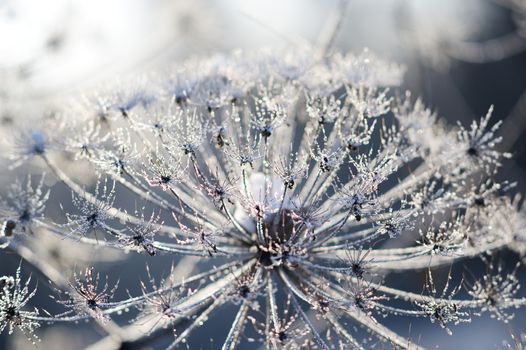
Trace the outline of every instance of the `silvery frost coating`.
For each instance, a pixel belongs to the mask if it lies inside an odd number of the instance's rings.
[[[416,344],[383,325],[384,315],[409,323],[415,317],[426,318],[451,333],[454,326],[486,312],[506,322],[526,300],[520,297],[517,277],[492,263],[486,254],[507,247],[522,255],[526,252],[523,211],[517,198],[512,200],[503,192],[512,185],[493,180],[503,158],[510,156],[496,151],[498,124],[489,126],[491,112],[467,127],[448,128],[410,94],[391,93],[386,87],[400,85],[404,68],[381,60],[365,50],[360,54],[322,56],[316,50],[306,49],[290,52],[236,52],[177,65],[161,78],[153,77],[88,96],[64,112],[60,128],[27,131],[17,138],[11,154],[15,165],[30,158],[40,159],[54,176],[71,191],[73,209],[65,209],[61,223],[52,222],[42,208],[49,195],[42,182],[26,188],[18,184],[2,203],[3,247],[20,253],[36,228],[85,244],[86,251],[100,245],[144,255],[146,261],[163,255],[192,256],[198,262],[184,278],[182,258],[165,278],[138,282],[143,292],[118,301],[114,292],[128,282],[101,276],[90,267],[57,286],[61,291],[51,298],[67,310],[55,316],[24,309],[32,294],[25,292],[17,299],[10,299],[13,288],[20,294],[21,282],[18,277],[2,287],[0,324],[32,333],[40,323],[93,319],[123,344],[146,343],[167,334],[170,348],[186,347],[192,332],[206,332],[207,320],[219,309],[230,310],[229,331],[213,342],[228,350],[255,341],[269,348],[368,348],[375,345],[409,349]],[[451,275],[446,285],[435,283],[431,269],[469,258],[482,258],[488,265],[487,273],[460,284]],[[80,186],[54,155],[64,152],[77,162],[86,162],[99,181],[91,187]],[[426,282],[417,292],[395,288],[384,282],[391,272],[414,274],[425,270]],[[113,316],[127,311],[131,323],[145,326],[143,333],[113,323]],[[126,196],[134,200],[132,208],[117,199]],[[27,259],[46,274],[42,261]],[[20,313],[10,318],[12,306]]]

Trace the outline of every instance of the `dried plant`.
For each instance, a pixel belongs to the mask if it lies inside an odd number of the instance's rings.
[[[178,65],[165,81],[148,80],[89,98],[72,110],[63,110],[64,121],[32,133],[22,133],[10,155],[15,164],[34,158],[44,162],[56,179],[73,194],[72,206],[63,205],[64,219],[56,223],[44,211],[44,203],[50,198],[42,180],[34,189],[16,184],[0,210],[3,226],[2,247],[19,253],[47,276],[46,264],[23,249],[33,228],[45,229],[62,239],[74,239],[88,250],[103,246],[138,254],[149,260],[165,256],[192,256],[197,261],[188,277],[175,269],[157,284],[151,275],[148,283],[125,281],[120,285],[138,284],[143,292],[117,301],[115,288],[90,268],[67,284],[52,280],[68,297],[54,299],[70,310],[54,315],[22,310],[34,294],[21,286],[20,276],[3,278],[0,325],[32,334],[41,323],[95,319],[121,346],[154,342],[162,335],[173,337],[168,348],[185,347],[192,332],[203,332],[211,315],[222,307],[234,310],[228,333],[217,340],[227,350],[247,342],[262,342],[268,348],[369,348],[374,340],[400,349],[416,346],[384,325],[382,316],[429,318],[450,333],[455,325],[488,311],[505,321],[511,316],[506,310],[524,305],[526,300],[520,297],[518,280],[499,268],[491,268],[475,282],[466,283],[467,293],[460,293],[462,285],[446,286],[438,292],[430,270],[509,247],[522,255],[526,250],[524,209],[504,193],[509,184],[493,180],[506,154],[495,149],[502,138],[496,135],[499,123],[490,127],[491,111],[469,127],[448,128],[410,94],[392,94],[387,87],[400,84],[404,68],[381,60],[366,50],[358,55],[323,55],[315,49],[305,48],[290,52],[236,52]],[[99,181],[92,187],[82,187],[52,155],[64,152],[88,161]],[[389,286],[385,277],[394,272],[414,273],[429,270],[424,286],[415,292]],[[141,334],[113,323],[114,315],[133,310],[139,315],[128,317],[133,326],[153,318]]]

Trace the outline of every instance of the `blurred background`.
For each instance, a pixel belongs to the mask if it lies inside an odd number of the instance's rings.
[[[345,6],[340,0],[109,0],[76,1],[72,0],[0,0],[0,146],[10,142],[10,129],[31,123],[52,113],[59,102],[115,79],[125,79],[158,70],[194,56],[227,51],[239,48],[282,47],[306,43],[315,44],[323,40],[326,26],[343,12],[343,20],[335,41],[335,50],[360,52],[366,46],[381,57],[403,64],[407,67],[404,89],[409,89],[450,124],[458,122],[465,124],[485,114],[492,104],[495,108],[493,122],[503,120],[501,149],[512,152],[513,158],[506,162],[499,176],[519,183],[512,192],[526,193],[526,0],[349,0]],[[409,335],[427,347],[493,349],[505,347],[501,341],[526,331],[526,313],[519,310],[513,323],[508,326],[488,318],[475,319],[472,324],[455,327],[453,337],[427,320],[417,320],[409,327],[392,322],[392,327],[402,335]],[[42,349],[80,349],[100,338],[96,326],[84,325],[80,327],[44,327]],[[7,339],[3,333],[0,337],[0,349],[24,349],[32,347],[23,337]],[[0,275],[12,273],[20,261],[19,256],[0,256]],[[104,254],[100,268],[111,276],[115,269],[113,261],[126,258]],[[422,276],[403,276],[396,283],[422,285]],[[2,189],[17,174],[6,170],[0,173]],[[95,258],[77,253],[68,258],[74,264]],[[128,271],[129,277],[144,273],[144,261],[133,265],[138,271]],[[213,349],[220,345],[203,342],[202,349]],[[168,272],[168,262],[158,263]],[[503,252],[502,260],[514,260]],[[52,248],[62,254],[55,241]],[[37,304],[45,301],[43,297],[33,301]],[[49,294],[44,285],[40,294]],[[70,196],[59,191],[54,196]],[[225,331],[218,326],[217,332],[224,335]]]

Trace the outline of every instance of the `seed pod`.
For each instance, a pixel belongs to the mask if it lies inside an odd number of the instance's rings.
[[[8,220],[4,223],[2,231],[5,236],[7,237],[11,237],[13,234],[13,230],[14,230],[16,226],[16,222],[12,220]]]

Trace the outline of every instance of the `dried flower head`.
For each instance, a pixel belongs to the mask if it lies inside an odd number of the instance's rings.
[[[448,326],[448,324],[452,324],[456,325],[462,322],[465,323],[472,321],[469,313],[462,310],[466,305],[453,298],[460,292],[461,284],[450,289],[451,275],[449,272],[446,283],[443,288],[442,292],[438,292],[430,269],[428,273],[426,277],[425,289],[426,295],[422,295],[421,300],[415,301],[415,304],[421,309],[425,316],[429,318],[433,323],[437,321],[444,330],[451,336],[452,332]]]
[[[12,236],[17,232],[30,232],[33,225],[39,226],[39,220],[44,218],[45,205],[51,192],[43,190],[44,175],[34,189],[31,182],[31,177],[28,177],[25,187],[21,182],[17,181],[10,187],[7,196],[7,201],[0,201],[0,219],[3,223],[1,235],[8,237]]]
[[[513,319],[514,314],[510,313],[509,309],[515,306],[515,296],[518,292],[520,288],[520,284],[516,274],[521,263],[516,264],[513,271],[505,273],[502,263],[496,263],[491,260],[484,258],[486,266],[486,273],[482,278],[475,281],[468,286],[468,292],[475,300],[481,303],[481,312],[491,312],[491,317],[495,318],[506,323]]]
[[[496,126],[490,126],[490,113],[469,128],[451,129],[437,122],[437,116],[408,94],[395,98],[385,87],[399,84],[404,68],[381,60],[367,51],[357,55],[322,55],[313,48],[294,51],[237,52],[179,64],[167,79],[153,79],[139,89],[122,87],[84,105],[74,128],[69,123],[56,133],[85,132],[95,116],[104,113],[103,133],[90,133],[90,169],[101,178],[93,189],[81,187],[50,155],[52,147],[39,155],[64,187],[72,191],[75,210],[64,208],[67,224],[57,225],[45,219],[57,236],[78,239],[80,243],[148,253],[147,259],[162,259],[176,255],[190,256],[196,262],[182,275],[173,272],[164,280],[142,285],[142,294],[110,302],[115,290],[88,269],[82,277],[75,274],[67,299],[60,302],[78,315],[56,315],[53,320],[106,319],[134,307],[156,320],[144,334],[122,342],[148,342],[158,328],[178,329],[169,350],[188,340],[190,334],[205,326],[220,307],[233,313],[222,348],[233,349],[248,341],[251,323],[259,336],[251,337],[270,348],[301,347],[328,349],[369,347],[372,338],[398,348],[410,348],[415,345],[386,326],[383,316],[428,317],[446,329],[486,309],[503,316],[508,308],[522,306],[526,301],[517,296],[517,278],[488,275],[470,289],[474,299],[454,299],[458,288],[437,293],[430,274],[424,288],[426,296],[390,285],[389,273],[409,273],[446,265],[511,246],[520,253],[518,242],[526,242],[525,212],[500,189],[488,184],[508,155],[495,149],[500,140]],[[104,233],[98,240],[88,237],[93,230]],[[129,320],[134,326],[141,322],[140,317]],[[368,330],[359,333],[353,324]],[[292,311],[281,312],[280,306]]]
[[[94,317],[100,320],[106,320],[108,316],[104,314],[103,309],[107,303],[111,300],[118,286],[118,281],[112,288],[108,283],[108,278],[106,277],[104,282],[101,283],[100,273],[94,274],[92,267],[85,269],[83,274],[78,274],[74,272],[73,277],[73,281],[69,283],[71,291],[63,291],[59,290],[59,294],[64,294],[65,298],[57,298],[56,301],[63,305],[79,316],[85,316]]]
[[[28,302],[36,293],[36,288],[31,292],[29,288],[30,278],[28,278],[24,284],[21,279],[21,270],[19,266],[14,277],[4,276],[0,277],[0,334],[8,327],[8,333],[12,334],[16,329],[20,329],[34,345],[39,339],[34,333],[36,329],[40,327],[40,323],[36,319],[38,312],[36,308],[30,311],[24,309]]]

